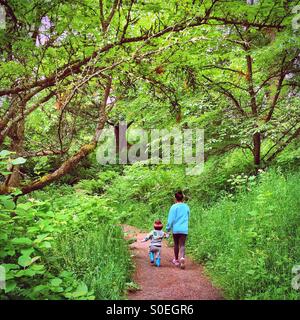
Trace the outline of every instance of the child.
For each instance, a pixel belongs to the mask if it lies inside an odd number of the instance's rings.
[[[145,241],[151,240],[150,246],[149,247],[149,251],[150,261],[153,265],[155,259],[155,263],[158,268],[160,265],[160,257],[162,242],[162,240],[165,236],[167,239],[168,235],[168,234],[163,231],[162,232],[163,226],[163,225],[160,220],[156,220],[154,224],[154,230],[153,230],[140,242],[147,242]]]

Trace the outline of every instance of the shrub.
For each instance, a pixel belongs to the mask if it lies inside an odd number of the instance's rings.
[[[44,191],[37,192],[30,198],[23,197],[16,207],[10,196],[0,196],[0,237],[1,241],[0,250],[1,265],[6,271],[6,289],[0,292],[0,299],[112,299],[122,297],[127,279],[131,271],[130,258],[126,243],[122,241],[122,231],[113,225],[114,218],[102,199],[77,194],[64,187],[62,190],[55,188],[51,195],[51,187]],[[76,255],[74,259],[61,261],[61,253],[65,253],[63,258],[68,259],[72,253]],[[108,284],[111,279],[114,279],[110,289]],[[99,273],[92,274],[99,266]],[[66,190],[67,195],[60,195]],[[87,273],[82,273],[83,268]]]
[[[204,261],[210,274],[217,284],[224,289],[228,298],[243,299],[300,299],[299,294],[291,287],[292,271],[293,266],[300,263],[300,217],[299,213],[300,205],[300,200],[299,196],[300,188],[299,184],[300,174],[290,175],[286,178],[278,172],[271,171],[262,176],[260,184],[250,192],[245,191],[240,193],[233,200],[226,197],[206,211],[198,203],[192,204],[192,216],[189,246],[192,253],[199,261]]]
[[[102,194],[108,187],[111,183],[118,175],[118,173],[114,171],[109,171],[108,170],[98,174],[96,179],[90,179],[82,180],[76,184],[74,185],[75,189],[83,192],[84,193],[92,195],[95,194]]]

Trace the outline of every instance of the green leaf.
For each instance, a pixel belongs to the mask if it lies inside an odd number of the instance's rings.
[[[10,280],[6,282],[5,293],[8,293],[14,290],[15,289],[17,284],[15,280]]]
[[[13,152],[11,152],[7,150],[2,150],[0,153],[0,157],[2,158],[6,157],[12,153]]]
[[[86,295],[88,292],[88,288],[84,282],[82,282],[77,288],[75,292],[73,294],[74,297],[80,297]]]
[[[59,278],[55,278],[50,281],[50,282],[52,286],[59,286],[62,282],[63,281]]]
[[[26,203],[22,203],[18,204],[17,210],[18,208],[18,210],[21,209],[25,211],[30,209],[32,206],[32,204],[28,202]]]
[[[22,191],[20,189],[16,188],[11,194],[15,196],[22,194]]]
[[[21,254],[23,255],[30,256],[34,251],[34,249],[32,248],[27,248],[29,249],[25,249],[21,250]]]
[[[11,271],[9,270],[19,269],[19,266],[15,264],[2,264],[1,266],[5,268],[6,272]]]
[[[66,278],[71,278],[73,275],[73,273],[68,271],[62,271],[60,274],[61,277]]]
[[[42,271],[45,269],[45,266],[41,264],[35,264],[30,267],[32,270],[41,272]]]
[[[13,200],[8,198],[3,198],[5,199],[1,199],[1,201],[3,205],[6,208],[4,209],[11,210],[15,209],[15,204]]]
[[[32,244],[32,240],[28,238],[24,237],[19,237],[21,238],[15,238],[11,240],[12,244],[25,245],[30,245]]]
[[[49,234],[47,233],[45,234],[41,234],[37,235],[37,239],[33,242],[38,243],[39,243],[43,241],[44,239],[48,237]]]
[[[21,270],[17,272],[15,276],[18,277],[32,277],[37,274],[36,273],[34,270],[30,269],[24,269],[26,270]]]
[[[7,171],[1,171],[1,174],[4,176],[9,175],[13,172]]]
[[[8,235],[6,233],[2,233],[1,231],[0,236],[0,240],[7,240],[8,239]]]
[[[51,243],[47,241],[43,242],[40,246],[42,248],[47,248],[47,249],[52,247]]]
[[[34,293],[46,290],[50,289],[47,287],[49,286],[43,285],[39,285],[33,288],[33,292],[36,292]]]
[[[33,263],[41,258],[40,256],[35,256],[37,257],[33,257],[31,260],[31,263]]]
[[[14,165],[18,165],[23,164],[27,161],[26,159],[22,157],[19,157],[11,161],[11,164]]]
[[[23,255],[19,257],[18,260],[18,264],[23,267],[27,267],[28,266],[32,263],[32,259],[29,256]]]
[[[52,292],[56,292],[57,293],[58,292],[59,293],[64,291],[63,287],[55,286],[56,287],[52,287],[51,290]]]

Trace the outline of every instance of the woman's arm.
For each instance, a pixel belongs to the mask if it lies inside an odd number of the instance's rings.
[[[166,231],[169,232],[172,228],[174,220],[174,209],[175,208],[171,207],[169,212],[167,225],[166,227]]]

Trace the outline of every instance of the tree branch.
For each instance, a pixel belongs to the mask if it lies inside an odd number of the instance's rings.
[[[234,96],[230,91],[226,89],[222,86],[220,84],[216,83],[212,80],[206,76],[204,74],[203,76],[204,78],[214,85],[220,88],[220,92],[229,98],[234,104],[237,109],[243,116],[247,116],[246,112],[244,110],[241,106],[237,99]]]
[[[300,127],[299,127],[290,138],[289,138],[283,143],[281,145],[266,161],[266,162],[270,162],[274,160],[291,142],[295,139],[300,136]],[[274,147],[273,145],[272,149]]]

